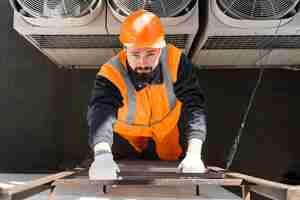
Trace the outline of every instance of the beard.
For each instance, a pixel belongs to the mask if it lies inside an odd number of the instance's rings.
[[[148,66],[144,67],[136,67],[134,70],[134,76],[135,76],[137,81],[142,82],[150,82],[152,80],[153,76],[153,67],[151,66]]]

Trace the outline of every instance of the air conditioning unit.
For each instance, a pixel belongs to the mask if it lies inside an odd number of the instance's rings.
[[[59,66],[73,66],[81,68],[94,68],[104,63],[111,57],[122,47],[118,39],[120,26],[125,17],[136,9],[143,8],[154,12],[161,17],[161,20],[165,27],[167,42],[171,43],[182,49],[187,53],[189,51],[194,38],[198,30],[198,0],[176,0],[171,3],[167,0],[153,1],[133,1],[129,0],[125,1],[115,0],[111,0],[105,3],[98,0],[96,4],[93,0],[89,0],[95,4],[89,10],[87,14],[74,17],[52,19],[44,16],[31,16],[15,8],[14,17],[14,28],[22,35],[55,63]],[[65,21],[68,20],[71,22],[58,25],[59,20]],[[160,6],[164,11],[158,10]],[[43,22],[38,24],[39,20],[43,20]],[[82,22],[77,24],[76,20]],[[63,1],[61,0],[51,0],[54,1]]]
[[[87,0],[83,1],[79,0],[67,0],[69,1],[60,0],[9,0],[15,12],[19,14],[26,22],[34,26],[49,27],[69,27],[80,26],[85,25],[92,21],[95,17],[99,15],[103,4],[101,0]]]
[[[300,65],[300,23],[299,0],[258,0],[254,1],[246,0],[208,0],[207,7],[207,11],[206,26],[204,30],[195,41],[196,46],[191,54],[192,61],[195,65],[204,66],[208,68],[231,67],[239,68],[256,67],[263,65],[273,67],[296,65]]]

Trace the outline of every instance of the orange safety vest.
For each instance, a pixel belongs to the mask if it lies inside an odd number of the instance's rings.
[[[134,147],[137,152],[142,152],[142,150],[147,148],[147,142],[149,138],[153,139],[155,143],[156,151],[160,159],[165,160],[177,160],[182,153],[182,149],[179,143],[179,130],[177,125],[180,115],[182,103],[176,98],[173,87],[173,83],[177,81],[177,73],[181,54],[181,50],[172,45],[168,44],[161,52],[160,61],[162,68],[163,84],[149,85],[139,91],[136,91],[131,81],[127,71],[126,59],[126,52],[123,50],[100,68],[98,75],[103,76],[112,82],[119,90],[123,98],[123,106],[118,109],[117,119],[113,126],[113,131],[124,138]]]

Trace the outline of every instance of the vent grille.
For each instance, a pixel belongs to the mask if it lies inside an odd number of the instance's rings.
[[[261,20],[272,19],[279,19],[283,17],[292,11],[293,11],[299,1],[300,0],[218,0],[218,2],[223,10],[225,14],[230,14],[230,16],[234,16],[241,19],[252,19],[256,20],[263,19]]]
[[[264,49],[285,48],[300,48],[300,36],[298,35],[260,35],[258,36],[248,35],[246,36],[212,36],[208,38],[208,39],[202,48],[203,49]]]
[[[186,9],[191,2],[193,0],[133,0],[135,1],[129,0],[111,0],[110,4],[111,3],[116,10],[120,9],[124,13],[127,15],[131,14],[134,11],[141,9],[149,10],[150,11],[161,17],[167,17],[174,16],[178,14],[183,10]]]
[[[17,0],[18,4],[22,7],[22,9],[28,13],[32,16],[37,17],[77,17],[81,16],[90,10],[95,3],[97,1],[99,2],[99,0],[85,0],[86,1],[78,0],[67,0],[69,1],[61,0]]]
[[[41,48],[49,48],[47,49],[56,48],[64,49],[93,48],[121,48],[122,46],[118,39],[118,35],[30,35],[34,42]],[[189,35],[187,34],[179,34],[175,35],[166,35],[166,39],[167,43],[173,44],[179,48],[184,49],[188,39]]]

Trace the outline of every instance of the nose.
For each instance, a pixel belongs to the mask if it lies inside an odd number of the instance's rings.
[[[149,65],[148,64],[148,59],[147,61],[146,57],[142,57],[138,59],[138,65],[142,67]]]

